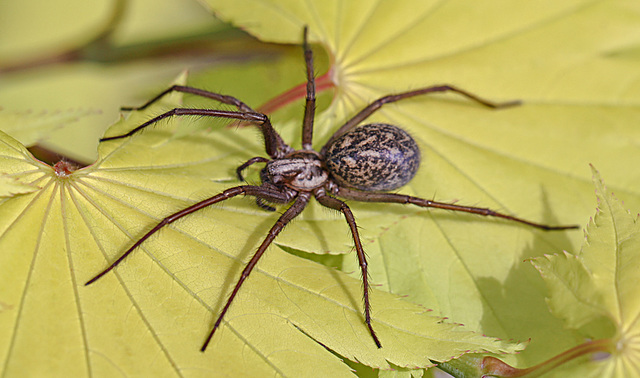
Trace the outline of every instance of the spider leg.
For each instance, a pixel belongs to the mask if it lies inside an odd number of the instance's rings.
[[[313,126],[315,114],[316,101],[315,92],[315,83],[313,59],[313,54],[308,44],[308,37],[307,39],[308,30],[306,26],[305,26],[303,34],[303,46],[306,68],[307,79],[306,94],[305,109],[303,121],[302,144],[303,149],[308,150],[312,150]]]
[[[173,85],[156,96],[140,107],[121,107],[121,111],[134,111],[143,110],[152,104],[156,102],[166,95],[172,92],[178,92],[187,93],[206,98],[218,101],[219,102],[237,107],[239,111],[255,113],[257,112],[243,102],[234,97],[220,94],[196,88],[188,86],[178,85]]]
[[[386,104],[421,95],[439,92],[454,92],[487,107],[495,109],[503,108],[518,105],[522,102],[518,100],[499,103],[490,101],[482,98],[476,95],[451,85],[436,85],[406,92],[382,97],[376,100],[363,109],[348,121],[336,131],[322,149],[320,154],[324,154],[333,141],[363,121]]]
[[[218,329],[224,317],[240,288],[268,247],[276,237],[289,222],[303,211],[309,201],[310,195],[308,192],[302,192],[297,197],[293,204],[283,213],[270,230],[267,236],[257,250],[245,267],[232,292],[219,315],[211,331],[205,341],[201,349],[202,353],[205,351],[216,330]]]
[[[350,228],[358,258],[362,274],[364,307],[365,322],[374,341],[377,347],[381,348],[382,346],[371,324],[370,307],[369,293],[370,289],[366,257],[360,238],[355,219],[350,209],[347,204],[340,200],[325,194],[324,190],[318,190],[314,192],[316,198],[320,204],[326,207],[342,212]]]
[[[101,138],[100,142],[124,138],[134,135],[145,128],[158,122],[163,119],[175,116],[201,116],[218,118],[235,119],[258,123],[265,140],[265,148],[268,155],[273,158],[279,157],[289,150],[292,149],[284,143],[278,133],[274,130],[268,117],[261,113],[230,111],[207,109],[175,108],[147,121],[133,129],[127,133],[121,135]]]
[[[259,186],[252,186],[246,185],[228,189],[217,195],[197,203],[173,214],[165,218],[152,229],[143,236],[126,251],[115,261],[108,267],[87,282],[85,286],[90,285],[112,270],[117,266],[129,255],[146,240],[165,226],[187,215],[216,203],[229,199],[241,194],[267,199],[271,201],[285,203],[291,201],[291,196],[282,192]]]
[[[251,165],[259,162],[266,163],[270,160],[262,157],[253,157],[243,164],[236,169],[237,176],[240,181],[244,181],[244,178],[242,174],[242,171]],[[274,212],[277,210],[265,202],[263,198],[257,197],[256,200],[256,205],[261,208],[267,211]],[[264,176],[263,178],[261,173],[262,185],[263,187],[267,186],[273,189],[273,190],[277,190],[277,187],[275,187],[270,183],[266,182]]]
[[[256,198],[256,205],[264,210],[272,212],[275,212],[276,210],[277,209],[269,205],[261,198]]]
[[[571,225],[551,226],[530,221],[520,218],[505,214],[486,208],[458,205],[434,201],[406,195],[391,193],[363,192],[343,188],[339,188],[337,195],[344,198],[366,202],[383,202],[390,203],[411,204],[423,207],[427,207],[471,213],[481,215],[501,218],[513,221],[544,230],[555,230],[578,229],[579,225]]]
[[[244,176],[243,178],[242,172],[248,167],[254,164],[259,162],[264,163],[268,162],[270,160],[263,157],[253,157],[244,163],[236,169],[236,173],[238,178],[240,181],[244,181]]]

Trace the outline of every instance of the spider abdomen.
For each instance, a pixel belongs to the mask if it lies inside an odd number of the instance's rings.
[[[415,176],[420,164],[420,151],[416,142],[407,132],[395,126],[387,124],[369,124],[359,126],[337,138],[328,149],[325,156],[325,164],[332,177],[339,185],[366,191],[381,191],[397,189],[405,185]]]

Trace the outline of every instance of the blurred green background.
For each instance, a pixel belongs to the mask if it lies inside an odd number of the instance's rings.
[[[91,163],[95,159],[97,142],[107,127],[119,118],[119,107],[140,104],[155,92],[163,89],[185,69],[191,72],[214,71],[222,66],[232,68],[240,65],[272,61],[285,51],[286,47],[261,43],[242,31],[218,20],[195,1],[175,0],[154,1],[150,0],[115,1],[111,0],[57,0],[45,2],[33,0],[19,1],[7,0],[0,3],[0,116],[15,126],[7,132],[29,146],[38,145],[85,164]],[[242,86],[242,82],[224,83],[225,75],[218,75],[212,89],[217,90]],[[270,88],[277,91],[279,82],[286,88],[282,77],[272,77]],[[257,88],[254,93],[267,88]]]

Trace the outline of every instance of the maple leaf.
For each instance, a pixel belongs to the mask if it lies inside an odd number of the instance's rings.
[[[373,324],[385,346],[379,350],[372,341],[361,315],[361,281],[272,247],[246,282],[205,354],[199,350],[211,324],[250,255],[278,215],[260,210],[250,201],[234,201],[200,212],[170,226],[148,241],[115,270],[89,287],[83,284],[114,260],[130,242],[174,209],[184,208],[192,196],[220,192],[229,187],[229,183],[210,180],[211,171],[230,173],[235,167],[220,166],[220,158],[225,156],[218,145],[254,134],[254,129],[220,130],[207,136],[174,138],[168,127],[147,131],[131,139],[101,143],[99,160],[92,165],[75,171],[63,166],[49,167],[32,158],[25,148],[5,134],[0,135],[0,173],[41,189],[0,201],[0,301],[6,305],[0,325],[0,349],[5,374],[109,375],[117,371],[126,374],[164,374],[181,375],[191,368],[207,374],[306,375],[317,373],[350,376],[350,369],[332,352],[375,368],[390,369],[390,364],[407,368],[432,367],[433,361],[448,360],[469,352],[513,352],[523,347],[468,331],[394,295],[373,290],[371,298],[375,305]],[[110,134],[130,130],[162,109],[179,106],[176,97],[115,124]]]
[[[625,168],[640,166],[638,117],[640,92],[631,80],[638,70],[637,49],[640,38],[638,2],[585,0],[519,4],[507,1],[487,1],[470,6],[467,1],[339,2],[304,2],[281,0],[241,0],[233,2],[206,0],[217,17],[241,26],[264,41],[299,43],[302,27],[308,25],[311,41],[327,49],[328,76],[335,85],[332,101],[316,121],[315,147],[321,146],[340,123],[377,97],[446,82],[494,100],[522,100],[524,105],[494,112],[451,94],[413,99],[386,106],[366,122],[388,122],[404,128],[416,138],[423,154],[423,164],[416,177],[400,192],[440,200],[493,208],[533,220],[557,224],[580,224],[590,216],[592,192],[588,163],[596,164],[608,178],[610,186],[629,204],[640,206],[640,170]],[[575,344],[575,336],[550,314],[544,302],[544,286],[536,272],[522,261],[546,253],[579,248],[581,232],[545,233],[510,224],[481,219],[475,216],[386,206],[351,203],[364,237],[373,280],[389,291],[406,295],[409,299],[490,335],[532,341],[525,351],[509,360],[525,367],[555,355]],[[277,242],[284,247],[311,253],[348,251],[351,245],[346,232],[335,231],[324,212],[312,209]],[[295,123],[278,123],[287,140],[299,140],[298,115]],[[354,259],[344,258],[342,266],[345,271],[359,271]],[[298,227],[318,235],[318,241],[298,237]],[[227,74],[221,71],[202,81],[210,85]],[[342,227],[340,217],[334,217],[337,227]],[[595,31],[593,25],[609,25]]]
[[[640,375],[640,300],[637,283],[640,272],[640,227],[637,216],[632,216],[604,185],[598,173],[594,168],[594,180],[598,202],[596,215],[586,228],[586,237],[582,249],[575,255],[567,252],[538,258],[532,261],[548,285],[549,291],[548,303],[553,314],[564,320],[567,327],[576,331],[584,337],[605,346],[611,356],[593,361],[585,361],[557,373],[596,377],[628,377]]]
[[[632,6],[621,1],[581,1],[522,4],[493,0],[471,8],[467,2],[401,2],[306,3],[279,1],[211,2],[216,13],[231,20],[264,39],[299,44],[303,24],[310,27],[312,39],[326,47],[336,85],[335,99],[318,120],[316,145],[320,145],[343,118],[378,96],[441,82],[451,82],[493,99],[523,99],[525,106],[495,113],[451,96],[414,100],[388,107],[378,113],[378,119],[401,125],[417,137],[425,156],[425,164],[414,181],[402,192],[491,207],[540,221],[575,224],[588,216],[592,189],[580,170],[590,160],[610,176],[610,185],[629,203],[640,203],[638,172],[627,167],[638,166],[638,153],[632,141],[637,139],[637,93],[629,82],[638,66],[632,53],[638,29]],[[354,212],[362,229],[374,281],[390,291],[410,295],[409,299],[486,333],[506,338],[533,339],[530,349],[520,355],[520,362],[556,353],[575,341],[546,310],[540,285],[522,265],[522,259],[552,250],[570,249],[580,243],[579,234],[543,234],[499,222],[491,222],[471,216],[354,204]],[[342,218],[312,205],[276,242],[289,251],[344,253],[350,251],[351,241]],[[165,190],[175,183],[175,178],[193,174],[199,178],[184,185],[208,180],[227,185],[234,180],[231,167],[263,151],[255,135],[220,132],[215,151],[203,150],[218,159],[202,172],[187,166],[171,166],[172,155],[153,156],[173,171],[156,184]],[[191,83],[235,95],[253,105],[272,87],[289,80],[293,72],[303,73],[299,51],[294,54],[298,69],[286,55],[282,60],[284,71],[255,70],[252,63],[226,69],[218,67],[210,79],[199,77]],[[231,228],[240,229],[255,242],[269,226],[268,220],[251,206],[225,205],[220,208],[251,215],[251,219],[240,218]],[[138,224],[128,224],[133,234],[162,216],[224,186],[193,187],[191,194],[178,196],[181,201],[155,204],[166,208]],[[289,142],[299,140],[299,116],[294,123],[278,122],[277,127]],[[247,246],[230,231],[216,245]],[[341,264],[344,270],[358,272],[353,256],[346,257]],[[149,205],[145,197],[130,194],[136,204]],[[261,228],[254,229],[255,219],[262,219]],[[592,25],[609,25],[595,31]],[[135,187],[135,179],[126,184]]]

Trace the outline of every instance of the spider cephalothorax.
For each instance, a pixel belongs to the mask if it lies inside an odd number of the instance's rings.
[[[299,150],[289,154],[282,158],[269,161],[266,165],[265,172],[269,181],[277,186],[284,186],[297,191],[310,191],[327,185],[329,178],[329,174],[323,167],[323,161],[317,152],[311,151]]]
[[[420,162],[420,150],[411,136],[396,126],[385,124],[358,125],[385,104],[421,95],[438,92],[454,92],[490,108],[499,108],[514,105],[519,102],[493,103],[451,85],[438,85],[383,97],[373,102],[343,124],[329,139],[319,152],[312,150],[313,123],[315,112],[315,85],[312,53],[307,44],[307,33],[305,28],[303,45],[307,71],[307,86],[301,150],[295,150],[287,144],[273,128],[267,116],[254,110],[236,98],[185,86],[172,86],[139,108],[122,108],[126,110],[141,110],[171,91],[194,94],[237,107],[237,111],[205,109],[176,108],[153,118],[125,134],[102,138],[102,142],[131,136],[143,129],[165,118],[176,116],[201,116],[243,120],[257,125],[263,134],[267,158],[260,156],[250,159],[235,170],[239,178],[243,182],[242,171],[254,163],[266,164],[260,173],[261,184],[236,186],[168,216],[138,240],[107,268],[86,283],[91,284],[113,269],[127,256],[152,235],[165,226],[195,211],[239,195],[253,196],[260,207],[269,210],[276,210],[268,204],[291,204],[275,223],[242,272],[201,349],[204,351],[241,287],[267,248],[286,225],[303,211],[312,196],[323,206],[342,212],[351,231],[362,274],[365,322],[376,346],[382,346],[371,324],[367,262],[355,219],[348,205],[339,198],[368,202],[385,202],[416,205],[497,217],[518,222],[545,230],[558,230],[576,228],[578,226],[549,226],[496,212],[490,209],[444,203],[385,191],[397,189],[408,183],[417,172]]]

